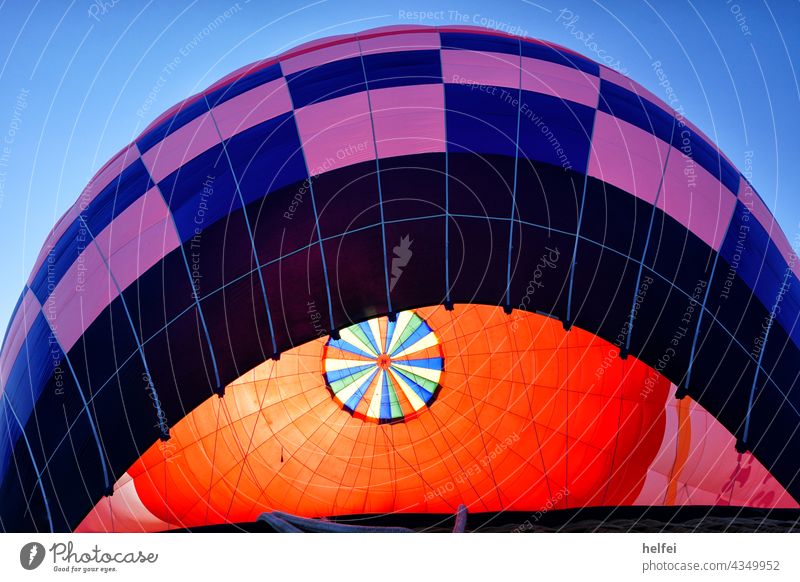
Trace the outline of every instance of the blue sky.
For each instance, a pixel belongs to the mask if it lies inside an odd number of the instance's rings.
[[[666,84],[660,87],[657,62],[685,115],[706,132],[741,170],[752,171],[753,184],[776,215],[791,241],[800,224],[800,198],[793,173],[800,161],[800,88],[797,81],[800,47],[800,2],[740,0],[668,1],[511,0],[432,2],[321,0],[310,2],[205,1],[169,2],[122,0],[3,2],[0,8],[0,248],[5,249],[0,287],[0,328],[5,325],[47,233],[100,166],[168,107],[237,68],[310,39],[396,23],[482,25],[557,42],[598,60],[613,64],[666,100]]]

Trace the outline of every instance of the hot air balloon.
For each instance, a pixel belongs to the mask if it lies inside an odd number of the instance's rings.
[[[800,441],[796,381],[800,356],[798,265],[792,247],[757,192],[707,136],[642,86],[609,68],[553,43],[472,27],[395,26],[321,39],[242,68],[165,112],[100,170],[49,234],[13,313],[0,355],[0,524],[11,531],[154,531],[253,522],[262,514],[318,518],[419,515],[492,514],[599,507],[726,506],[797,509]]]

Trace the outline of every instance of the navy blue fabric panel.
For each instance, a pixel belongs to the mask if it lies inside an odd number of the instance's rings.
[[[585,174],[591,142],[592,127],[595,113],[595,109],[555,97],[533,92],[523,91],[520,109],[519,147],[520,157],[545,162]]]
[[[720,249],[721,255],[729,265],[735,266],[736,276],[742,279],[755,294],[767,311],[771,311],[780,297],[783,298],[781,290],[787,269],[786,263],[779,251],[763,228],[742,203],[737,201],[729,231]],[[796,308],[787,303],[787,312],[784,317],[789,316],[793,322],[797,314]]]
[[[471,86],[445,83],[446,127],[449,153],[462,152],[488,154],[501,154],[514,157],[516,152],[517,106],[510,100],[501,98],[501,93],[509,90],[496,87],[487,87],[486,91]]]
[[[517,39],[500,36],[462,32],[440,32],[442,49],[457,49],[475,51],[483,51],[519,55],[520,51],[520,41]]]
[[[708,280],[710,270],[714,260],[715,251],[702,240],[680,223],[661,210],[656,208],[649,243],[644,263],[687,294],[691,294],[699,282]]]
[[[218,144],[186,163],[159,183],[159,187],[171,211],[182,242],[186,241],[211,224],[226,217],[231,211],[242,206],[236,190],[236,182],[229,163],[225,156],[222,144]]]
[[[791,396],[793,407],[773,383],[765,381],[763,386],[758,389],[750,421],[750,431],[747,443],[751,450],[776,479],[797,499],[800,488],[800,475],[797,470],[796,460],[796,451],[800,450],[800,430],[798,430],[798,398],[796,393]],[[769,507],[773,500],[770,496],[756,500],[765,507]]]
[[[233,82],[210,93],[205,98],[212,108],[229,100],[254,88],[275,80],[282,76],[282,72],[279,64],[276,63],[255,72],[249,73]]]
[[[327,172],[312,178],[313,194],[315,198],[321,236],[326,238],[359,228],[369,226],[380,222],[380,204],[378,178],[375,160],[346,166],[332,172]]]
[[[47,299],[63,276],[90,242],[86,229],[79,216],[65,231],[61,237],[52,247],[32,281],[30,287],[41,304],[44,305]]]
[[[738,172],[702,137],[698,133],[686,126],[678,126],[675,132],[672,145],[690,157],[713,176],[721,182],[735,195],[738,191],[740,181]]]
[[[800,347],[800,281],[793,272],[789,272],[783,290],[776,315],[776,320],[790,336],[796,346]]]
[[[563,231],[572,235],[576,232],[585,176],[576,172],[547,164],[520,158],[517,171],[516,217],[521,221],[542,225],[548,228]]]
[[[430,153],[380,159],[380,175],[384,217],[386,221],[406,219],[445,214],[445,190],[447,179],[445,153]]]
[[[113,483],[130,467],[131,461],[139,458],[160,436],[160,430],[154,397],[149,385],[147,376],[142,373],[141,360],[133,359],[123,364],[102,390],[98,390],[93,396],[92,410],[103,411],[95,416],[96,428],[107,458],[109,474],[109,480]],[[178,419],[167,417],[166,421],[175,421]],[[199,360],[193,363],[199,366],[203,363]],[[167,374],[172,369],[168,365]]]
[[[6,475],[16,473],[19,463],[15,458],[15,449],[20,441],[20,437],[22,432],[7,405],[6,401],[0,399],[0,484],[12,479],[5,479]],[[8,473],[10,466],[12,473]]]
[[[643,268],[637,296],[631,292],[629,310],[633,307],[633,325],[629,332],[630,338],[630,353],[641,360],[650,363],[652,367],[678,385],[684,385],[685,375],[691,356],[691,351],[694,335],[701,318],[702,305],[710,275],[711,263],[705,277],[698,280],[694,288],[688,291],[688,296],[677,289],[649,268]]]
[[[325,336],[330,327],[330,320],[320,246],[313,245],[280,261],[266,266],[262,270],[266,285],[267,297],[273,318],[273,327],[278,351],[282,352],[313,339]],[[336,256],[330,256],[328,260],[337,261]],[[382,281],[383,277],[377,277],[378,282]],[[341,282],[342,287],[350,282]],[[375,267],[382,268],[382,264]]]
[[[418,306],[441,304],[446,299],[445,266],[445,217],[431,219],[422,219],[386,224],[385,229],[390,292],[393,302],[403,301]]]
[[[364,92],[366,88],[362,63],[360,57],[356,57],[332,62],[287,75],[286,78],[295,109],[319,102],[355,93]]]
[[[152,383],[155,388],[163,415],[162,419],[168,426],[172,426],[203,401],[214,394],[216,382],[213,364],[198,309],[193,308],[172,322],[166,330],[147,340],[143,347],[149,366]],[[141,411],[128,412],[129,416],[150,420],[150,426],[155,425],[158,419],[154,399],[147,386],[140,381],[138,385],[134,383],[131,393],[142,392],[147,401],[140,401],[138,393],[134,399],[137,406],[141,406],[140,402],[146,402]],[[126,392],[126,407],[128,397]],[[192,389],[186,390],[189,385]]]
[[[769,322],[769,311],[754,294],[752,290],[736,275],[736,268],[720,257],[710,286],[706,307],[709,312],[714,315],[718,322],[735,335],[737,340],[750,357],[757,360],[761,351],[766,334],[766,328]]]
[[[579,55],[541,44],[523,41],[522,44],[522,56],[547,61],[574,68],[591,75],[598,76],[600,72],[598,64]]]
[[[83,335],[70,350],[69,355],[76,375],[81,385],[86,388],[87,396],[102,386],[129,357],[140,362],[142,372],[144,368],[137,350],[137,343],[122,302],[121,297],[117,297],[107,308],[102,311],[86,330]]]
[[[639,261],[643,255],[653,210],[653,206],[638,197],[595,178],[587,177],[584,214],[587,219],[582,222],[581,235]]]
[[[502,305],[505,299],[507,284],[509,220],[488,220],[484,218],[450,217],[449,232],[449,255],[451,298],[456,303],[481,303],[491,305]]]
[[[435,83],[442,83],[442,78],[440,50],[417,50],[415,51],[392,52],[372,54],[363,56],[364,63],[369,89],[372,90],[398,86],[404,86]]]
[[[600,91],[599,110],[630,123],[668,143],[672,143],[674,117],[645,98],[639,96],[635,93],[606,80],[601,80]],[[679,130],[674,133],[679,134]]]
[[[762,372],[768,376],[787,393],[793,392],[800,406],[800,393],[797,388],[800,377],[800,372],[796,363],[800,361],[800,350],[781,325],[774,324],[770,329],[769,340],[763,348],[762,365]]]
[[[756,364],[750,356],[732,340],[730,336],[712,317],[704,316],[701,322],[688,393],[735,434],[741,436],[749,396],[755,374]]]
[[[162,329],[174,318],[194,303],[193,292],[196,283],[198,293],[203,293],[203,264],[192,263],[191,256],[187,257],[190,267],[190,272],[194,273],[190,280],[180,247],[176,248],[144,273],[122,292],[124,297],[134,326],[142,342]]]
[[[4,500],[2,517],[3,519],[3,532],[24,532],[49,531],[48,519],[44,500],[37,488],[36,473],[23,439],[18,439],[20,432],[15,421],[4,401],[0,401],[0,472],[0,499]],[[30,505],[25,505],[28,499]]]
[[[481,217],[495,217],[508,220],[511,216],[514,187],[514,171],[515,161],[513,156],[483,155],[460,153],[450,153],[448,163],[449,187],[449,212],[453,215],[469,215]],[[491,192],[492,196],[484,196],[484,192]]]
[[[317,238],[311,194],[311,181],[303,180],[271,192],[267,196],[249,204],[247,210],[258,256],[262,264],[266,263],[315,242]]]
[[[48,441],[56,436],[61,446],[49,454],[49,464],[45,467],[40,463],[39,468],[43,470],[42,483],[49,501],[55,531],[69,532],[87,515],[106,491],[103,467],[89,417],[84,413],[74,418],[65,419],[63,411],[56,409],[44,411],[52,421],[52,426],[47,428]],[[115,479],[114,475],[109,474],[109,481],[113,483]],[[115,475],[121,478],[124,469]],[[40,496],[37,486],[34,497]]]
[[[185,254],[189,263],[194,289],[200,299],[222,287],[227,283],[256,269],[256,263],[244,214],[241,208],[234,211],[223,220],[218,221],[209,226],[199,235],[183,243]]]
[[[201,307],[205,316],[213,349],[218,361],[220,375],[224,378],[236,378],[272,356],[272,343],[263,292],[257,272],[230,283],[222,290],[206,296],[201,301]]]
[[[330,287],[334,326],[339,329],[388,311],[388,301],[386,295],[386,273],[384,269],[383,240],[380,225],[325,241],[323,244]],[[359,281],[356,286],[351,283],[355,280]],[[387,253],[391,252],[391,248],[387,248]]]
[[[569,280],[569,269],[575,241],[574,234],[559,233],[542,228],[515,223],[513,237],[509,294],[508,303],[513,309],[530,312],[542,312],[562,319],[566,318],[566,309]]]
[[[36,403],[36,414],[30,417],[25,427],[32,453],[38,467],[43,473],[41,481],[50,502],[50,511],[56,529],[62,530],[68,529],[71,520],[83,518],[86,514],[75,511],[75,505],[90,507],[103,492],[105,483],[99,451],[91,425],[95,420],[94,409],[84,407],[80,392],[62,355],[51,352],[50,357],[54,359],[48,370],[53,373],[47,380]],[[28,486],[31,493],[41,494],[32,480]],[[20,451],[27,457],[29,453],[26,447]],[[84,397],[89,397],[83,385]],[[60,364],[56,358],[62,358]]]
[[[637,291],[637,280],[639,263],[585,240],[580,240],[576,251],[572,289],[571,315],[573,323],[579,327],[597,334],[618,346],[620,333],[625,332],[634,296]],[[638,290],[639,297],[646,292],[643,285],[647,282],[640,282]]]
[[[292,113],[285,113],[239,133],[229,139],[226,143],[226,149],[235,173],[245,205],[258,200],[269,192],[307,178],[302,150]]]
[[[21,347],[18,355],[11,368],[3,397],[9,401],[21,423],[26,424],[45,385],[54,375],[58,375],[60,380],[65,383],[69,380],[69,371],[63,354],[43,314],[39,313],[33,323],[25,341]]]
[[[20,307],[28,289],[26,285],[22,291],[13,309],[7,325],[6,330],[4,334],[2,345],[4,347],[9,332],[13,321]]]
[[[92,201],[82,216],[91,233],[96,236],[117,216],[126,209],[136,200],[146,193],[154,185],[142,160],[138,158],[133,162],[116,178],[99,193]]]
[[[205,99],[200,98],[192,103],[184,106],[176,114],[162,122],[146,134],[141,137],[136,143],[141,153],[143,154],[174,132],[209,110]]]

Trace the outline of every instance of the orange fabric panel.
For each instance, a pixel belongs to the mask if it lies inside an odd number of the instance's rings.
[[[453,312],[436,306],[416,310],[440,339],[444,370],[435,401],[404,421],[388,424],[364,421],[341,407],[323,381],[324,338],[283,353],[279,361],[267,361],[228,386],[224,398],[212,397],[172,427],[169,455],[156,443],[129,470],[142,505],[155,518],[176,527],[254,520],[264,510],[280,510],[306,516],[400,512],[453,512],[461,502],[471,511],[538,510],[557,501],[558,507],[633,503],[664,437],[664,410],[670,383],[659,376],[650,395],[642,396],[643,382],[656,372],[634,358],[618,359],[614,346],[577,327],[566,333],[558,321],[521,311],[510,317],[497,307],[458,304]]]

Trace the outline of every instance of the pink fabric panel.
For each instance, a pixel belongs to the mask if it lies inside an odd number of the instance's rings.
[[[27,283],[30,285],[43,264],[48,254],[63,235],[67,228],[72,224],[79,214],[79,205],[77,203],[70,207],[67,211],[59,220],[50,232],[46,239],[44,244],[38,255],[28,279]]]
[[[588,174],[603,181],[618,187],[654,205],[664,169],[669,145],[651,134],[633,125],[605,113],[598,111],[596,115]]]
[[[375,159],[375,154],[368,99],[365,91],[307,106],[296,111],[295,116],[310,175],[316,175],[344,166]]]
[[[364,55],[378,53],[394,52],[412,50],[439,49],[441,46],[441,39],[439,34],[435,32],[411,32],[403,34],[395,34],[378,36],[360,40],[361,50]]]
[[[47,317],[63,350],[69,351],[96,317],[115,299],[118,293],[107,268],[95,244],[89,244],[67,271],[56,287],[44,308]]]
[[[674,464],[677,451],[677,444],[678,416],[675,396],[676,386],[671,384],[665,408],[665,427],[663,439],[659,450],[647,471],[644,483],[639,495],[633,505],[663,505],[666,500],[670,476]]]
[[[142,160],[155,181],[159,182],[172,173],[181,166],[220,142],[219,136],[210,113],[207,112],[183,126],[169,135],[163,140],[142,155]]]
[[[586,74],[576,69],[541,60],[523,57],[522,62],[522,89],[550,95],[582,104],[593,108],[597,107],[599,91],[599,80],[596,76]]]
[[[689,419],[691,438],[688,457],[676,479],[676,505],[727,505],[761,507],[782,507],[797,508],[798,505],[757,460],[749,454],[739,455],[735,449],[735,437],[700,405],[690,400]],[[675,462],[678,443],[677,434],[678,424],[677,401],[674,397],[675,389],[673,384],[665,408],[666,428],[663,442],[647,474],[644,486],[634,505],[661,505],[665,503],[670,478]]]
[[[28,289],[16,314],[10,325],[9,330],[0,360],[0,395],[2,394],[12,367],[21,349],[33,323],[40,311],[40,305],[34,293]]]
[[[698,164],[685,156],[680,150],[673,148],[668,161],[658,207],[689,229],[715,250],[719,250],[737,198],[715,178]]]
[[[444,88],[441,84],[389,88],[370,91],[376,141],[379,158],[422,153],[445,151],[445,140]]]
[[[519,56],[497,53],[460,50],[442,50],[441,54],[443,83],[486,85],[512,88],[517,89],[520,81]]]
[[[179,245],[179,237],[175,229],[168,209],[157,189],[153,188],[137,200],[105,228],[97,237],[96,241],[108,263],[117,284],[121,290],[125,289],[141,275]]]
[[[80,533],[91,532],[99,533],[124,532],[159,532],[174,528],[171,524],[163,521],[148,510],[139,498],[134,481],[126,471],[114,486],[112,496],[101,498],[94,507],[78,526],[75,531]]]
[[[350,41],[332,45],[282,60],[281,65],[284,75],[286,75],[324,64],[333,61],[360,56],[358,43],[354,39]]]
[[[691,427],[691,442],[689,455],[680,476],[679,501],[693,505],[708,504],[728,504],[738,506],[773,507],[799,507],[784,489],[751,454],[738,454],[735,449],[735,437],[700,405],[692,400],[690,409]]]
[[[223,139],[225,140],[236,134],[267,120],[292,110],[292,105],[290,95],[284,78],[280,78],[254,88],[227,101],[212,109],[212,113]]]

